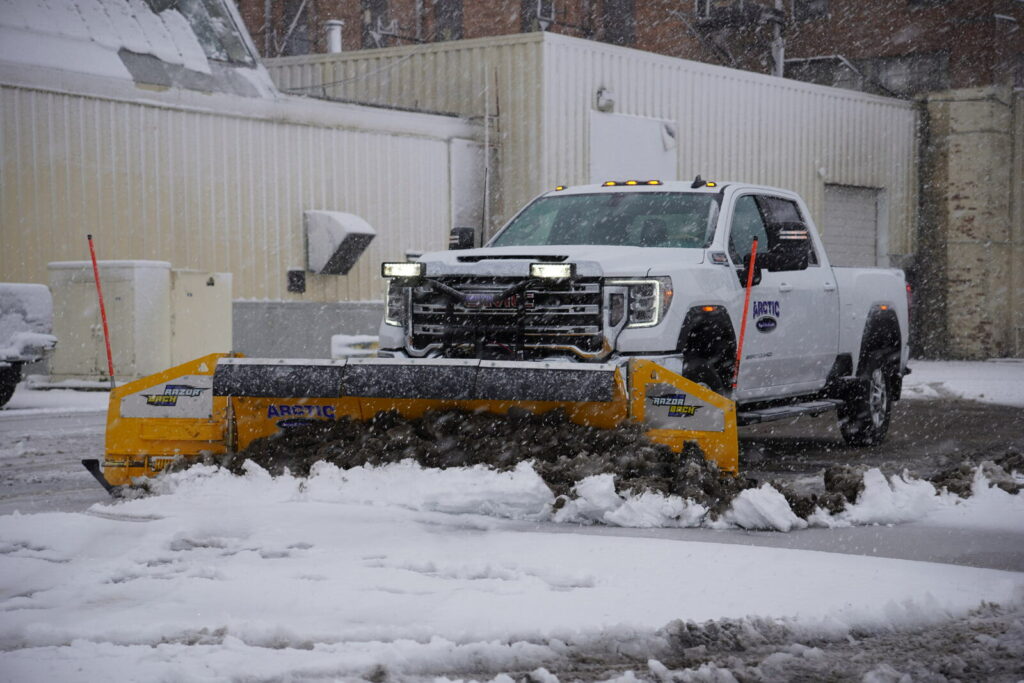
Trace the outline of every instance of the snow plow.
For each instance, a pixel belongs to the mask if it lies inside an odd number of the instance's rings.
[[[113,493],[137,477],[155,476],[178,457],[191,458],[240,452],[256,439],[311,423],[347,418],[363,422],[389,410],[411,419],[433,410],[460,410],[504,414],[515,407],[536,414],[562,409],[573,423],[607,430],[628,422],[643,424],[647,438],[679,452],[692,442],[724,472],[738,473],[738,441],[735,403],[651,361],[636,359],[623,362],[597,364],[447,359],[353,358],[337,360],[261,359],[212,354],[118,387],[111,392],[108,410],[104,463],[89,459],[82,462],[106,489]]]

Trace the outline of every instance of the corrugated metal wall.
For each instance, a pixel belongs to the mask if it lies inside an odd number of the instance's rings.
[[[102,259],[156,259],[170,261],[175,267],[234,273],[234,297],[311,301],[377,300],[383,297],[378,263],[386,259],[403,259],[405,250],[445,248],[450,224],[448,139],[302,124],[267,115],[243,116],[54,92],[28,87],[0,87],[0,245],[0,280],[47,282],[47,261],[88,259],[85,234],[93,233]],[[307,293],[302,296],[286,292],[286,270],[305,266],[301,213],[310,208],[358,213],[379,231],[377,237],[348,276],[309,276]],[[267,105],[237,98],[232,104],[238,109]],[[316,103],[322,119],[324,103]]]
[[[483,91],[488,83],[493,95],[489,110],[499,112],[500,161],[497,180],[504,194],[494,205],[495,220],[506,218],[531,197],[558,184],[588,182],[589,117],[599,85],[616,92],[616,112],[672,120],[679,125],[679,166],[682,177],[699,172],[708,177],[772,184],[797,190],[805,197],[819,222],[823,213],[825,183],[884,188],[888,202],[890,254],[906,254],[914,251],[916,198],[916,115],[913,105],[900,101],[701,64],[549,33],[534,34],[273,60],[267,66],[279,87],[285,90],[327,84],[311,90],[344,100],[378,103],[483,116]]]
[[[541,191],[539,163],[542,157],[539,123],[542,116],[542,46],[546,34],[531,34],[336,54],[293,57],[265,61],[278,87],[285,92],[307,93],[347,101],[463,115],[481,121],[489,113],[492,123],[492,145],[501,147],[493,177],[491,215],[498,222]]]
[[[598,87],[610,88],[615,94],[615,112],[677,121],[679,170],[683,179],[699,174],[706,178],[767,184],[795,190],[806,199],[817,223],[824,229],[824,183],[883,188],[888,202],[890,254],[908,254],[914,250],[916,199],[916,113],[911,103],[681,60],[552,34],[546,36],[544,56],[544,165],[538,189],[560,183],[588,182],[589,162],[588,119]]]

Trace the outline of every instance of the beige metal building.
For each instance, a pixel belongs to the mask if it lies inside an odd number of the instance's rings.
[[[235,350],[251,353],[327,356],[330,333],[375,331],[379,307],[382,291],[379,262],[404,257],[406,251],[444,248],[453,222],[481,220],[481,191],[452,178],[479,175],[481,125],[461,118],[325,102],[279,94],[258,61],[244,29],[231,30],[213,47],[189,32],[176,10],[139,16],[149,5],[109,0],[101,6],[111,16],[108,24],[87,23],[71,2],[60,22],[28,0],[13,0],[0,15],[0,280],[47,283],[47,262],[88,259],[86,234],[93,233],[102,260],[166,260],[175,268],[233,274]],[[308,270],[303,213],[313,209],[356,214],[377,232],[348,275],[317,274]],[[288,291],[289,270],[305,274],[305,292]],[[225,20],[241,26],[230,2],[223,3]]]
[[[457,113],[491,121],[489,135],[496,154],[492,165],[491,230],[534,195],[558,184],[579,184],[650,169],[652,175],[741,180],[793,188],[806,198],[838,264],[848,265],[901,265],[915,249],[915,215],[917,206],[916,111],[912,103],[724,68],[548,33],[538,33],[346,53],[293,57],[267,61],[268,70],[281,90],[351,101]]]

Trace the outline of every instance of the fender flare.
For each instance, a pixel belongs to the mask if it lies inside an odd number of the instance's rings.
[[[892,392],[897,401],[901,392],[903,374],[900,367],[903,338],[903,332],[900,328],[899,321],[895,311],[890,308],[884,310],[879,307],[873,307],[868,314],[861,340],[857,364],[855,372],[860,373],[870,354],[880,351],[886,351],[883,360],[884,364],[895,366],[896,371],[892,373],[893,386]]]
[[[682,353],[688,348],[713,345],[721,347],[722,353],[716,363],[716,369],[721,373],[726,373],[725,380],[731,379],[731,372],[735,359],[737,338],[731,318],[724,306],[707,304],[690,307],[685,316],[677,343],[677,351]]]

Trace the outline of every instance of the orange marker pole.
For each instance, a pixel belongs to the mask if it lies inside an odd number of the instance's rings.
[[[740,335],[732,380],[732,388],[734,391],[737,387],[740,364],[747,325],[747,320],[751,291],[753,283],[753,275],[755,267],[758,241],[754,236],[752,243],[750,264],[748,269],[743,313]]]
[[[88,233],[87,237],[97,291],[108,364],[108,372],[111,386],[111,390],[115,390],[114,368],[110,343],[109,332],[108,325],[97,260],[94,247],[92,235]]]

